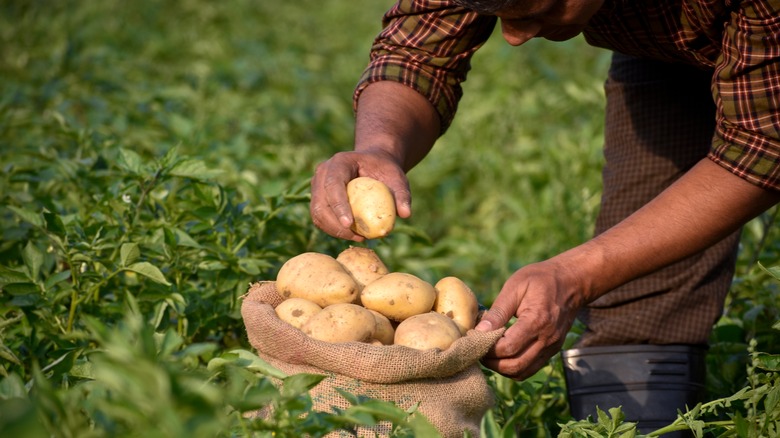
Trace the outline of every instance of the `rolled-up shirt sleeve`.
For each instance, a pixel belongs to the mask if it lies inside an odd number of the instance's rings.
[[[709,158],[739,176],[757,186],[780,191],[780,4],[775,1],[741,2],[724,31],[722,55],[718,60],[713,81],[713,91],[717,108],[717,125]]]
[[[441,121],[441,133],[445,132],[452,121],[462,94],[461,83],[466,79],[472,55],[489,38],[497,19],[492,16],[484,16],[458,6],[451,1],[401,0],[385,13],[383,20],[383,29],[372,45],[369,62],[358,82],[353,97],[355,111],[360,94],[369,84],[379,81],[394,81],[410,87],[425,97],[433,106],[438,113]]]

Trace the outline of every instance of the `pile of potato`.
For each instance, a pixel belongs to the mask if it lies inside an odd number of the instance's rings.
[[[453,342],[475,326],[479,308],[476,296],[464,282],[453,276],[444,278],[433,285],[411,274],[400,272],[390,272],[374,251],[369,248],[351,246],[336,257],[316,252],[303,253],[290,259],[281,267],[276,280],[277,291],[284,300],[275,309],[279,318],[304,332],[312,338],[328,342],[365,342],[377,345],[401,345],[422,350],[435,348],[446,350]]]

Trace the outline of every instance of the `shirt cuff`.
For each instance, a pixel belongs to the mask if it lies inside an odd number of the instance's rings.
[[[715,162],[745,180],[757,186],[776,191],[780,191],[780,141],[766,137],[746,133],[735,129],[725,130],[716,131],[708,157]]]
[[[366,87],[372,83],[382,81],[393,81],[409,87],[416,91],[428,100],[439,115],[440,125],[440,136],[444,134],[453,121],[459,99],[462,95],[462,90],[459,85],[450,86],[449,90],[446,90],[432,78],[424,74],[410,75],[409,70],[400,66],[389,64],[380,69],[370,67],[364,71],[357,84],[353,94],[353,111],[357,111],[358,102],[360,95]]]

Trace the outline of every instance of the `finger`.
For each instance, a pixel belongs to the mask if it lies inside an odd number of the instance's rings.
[[[487,357],[483,358],[481,362],[485,366],[504,376],[517,380],[523,380],[533,375],[547,364],[550,356],[543,352],[542,344],[538,343],[527,350],[525,354],[514,358],[504,358],[500,359]]]
[[[505,376],[520,380],[530,377],[547,364],[550,358],[559,351],[559,345],[550,343],[548,339],[534,334],[529,336],[528,327],[523,325],[521,320],[520,325],[516,324],[510,327],[491,352],[483,358],[484,365]],[[499,344],[502,340],[504,344]]]
[[[411,217],[411,193],[407,178],[403,175],[400,176],[391,180],[386,183],[393,195],[395,202],[397,215],[403,219]]]
[[[521,323],[516,322],[505,331],[503,335],[490,350],[486,356],[498,359],[503,359],[518,356],[522,353],[530,348],[540,340],[536,331],[530,331]]]
[[[348,229],[352,226],[354,219],[348,199],[346,187],[349,181],[357,175],[343,170],[344,166],[340,166],[325,172],[322,178],[322,189],[328,206],[343,228]]]
[[[517,379],[523,379],[529,377],[546,365],[549,359],[559,351],[566,336],[560,336],[558,331],[545,331],[546,323],[543,317],[541,323],[538,318],[530,318],[530,313],[524,313],[518,317],[517,321],[506,331],[504,335],[484,358],[487,366],[504,375]]]
[[[315,171],[311,183],[311,191],[310,214],[315,225],[326,233],[335,237],[361,242],[365,239],[361,236],[356,234],[350,229],[349,225],[345,226],[330,206],[327,195],[328,191],[325,187],[324,181],[328,172],[328,162],[319,165]]]
[[[325,216],[334,216],[344,229],[349,229],[353,221],[352,212],[348,200],[346,190],[347,183],[356,176],[357,170],[353,160],[349,160],[347,154],[340,153],[316,167],[312,181],[312,197],[316,196],[317,204],[322,206],[323,210],[333,211]]]
[[[330,235],[337,238],[361,242],[365,240],[365,238],[355,233],[350,229],[344,228],[335,216],[330,209],[312,204],[310,207],[310,214],[315,225],[320,229]]]
[[[506,325],[515,314],[525,293],[525,289],[519,291],[508,281],[504,286],[489,310],[484,313],[480,321],[475,328],[477,331],[489,331],[501,328]]]

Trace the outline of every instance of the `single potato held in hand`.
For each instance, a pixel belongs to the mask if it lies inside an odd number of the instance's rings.
[[[356,233],[368,239],[380,238],[389,234],[394,227],[396,215],[395,200],[389,188],[382,182],[369,177],[359,177],[350,181],[347,185],[347,194],[354,220],[351,228]]]

